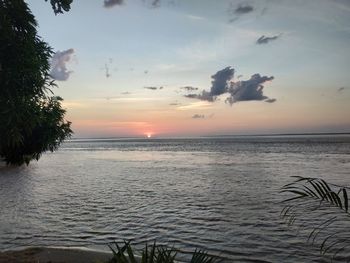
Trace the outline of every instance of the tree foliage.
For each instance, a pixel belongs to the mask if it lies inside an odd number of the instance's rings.
[[[0,0],[0,157],[8,164],[20,165],[24,163],[28,163],[33,159],[38,159],[42,153],[48,150],[52,151],[56,149],[62,141],[71,135],[70,123],[64,120],[65,111],[61,105],[62,98],[53,95],[51,88],[56,86],[49,74],[50,68],[50,59],[53,53],[52,48],[37,35],[37,23],[24,0]],[[57,6],[57,13],[62,8],[66,11],[67,5]],[[68,3],[69,1],[57,1]]]
[[[50,0],[50,2],[55,14],[63,13],[63,11],[69,12],[68,11],[70,10],[70,6],[73,0]],[[46,2],[49,0],[45,0]]]
[[[283,201],[285,205],[281,213],[282,218],[284,218],[289,226],[299,226],[299,234],[305,233],[309,242],[315,245],[318,241],[321,255],[331,257],[331,261],[338,260],[345,262],[350,262],[350,232],[348,227],[350,222],[349,204],[348,195],[349,187],[340,186],[329,183],[322,179],[297,176],[293,176],[297,179],[295,181],[284,186],[281,192],[291,195]]]

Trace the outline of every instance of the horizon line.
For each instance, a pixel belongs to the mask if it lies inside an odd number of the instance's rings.
[[[126,136],[104,137],[81,137],[71,138],[66,141],[68,141],[72,140],[91,139],[109,140],[116,139],[146,139],[150,140],[155,139],[161,139],[182,138],[194,138],[227,137],[253,137],[274,136],[296,136],[317,135],[350,135],[350,131],[348,132],[321,132],[299,133],[273,133],[251,134],[238,134],[208,135],[186,136],[157,136],[149,138],[142,136]]]

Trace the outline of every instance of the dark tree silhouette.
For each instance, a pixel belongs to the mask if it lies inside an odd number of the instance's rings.
[[[49,75],[51,57],[53,52],[49,45],[38,36],[36,28],[37,23],[24,0],[0,0],[0,156],[7,164],[20,165],[24,163],[28,164],[33,159],[38,160],[42,153],[49,150],[54,151],[62,141],[71,135],[70,123],[64,120],[65,111],[61,106],[61,98],[53,95],[51,88],[56,86],[54,82]],[[69,10],[71,0],[52,1],[50,1],[56,13]]]
[[[70,10],[70,6],[73,0],[50,0],[51,5],[55,13],[56,14],[63,13],[63,11],[69,12],[68,11]],[[45,0],[46,2],[49,0]]]

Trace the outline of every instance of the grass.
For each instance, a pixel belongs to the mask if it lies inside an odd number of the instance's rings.
[[[151,245],[146,244],[144,248],[141,253],[141,257],[134,254],[135,249],[131,246],[130,242],[124,242],[121,247],[117,242],[112,243],[109,247],[113,254],[113,258],[107,263],[171,263],[176,262],[177,250],[174,248],[169,248],[165,246],[159,245],[155,242]],[[192,259],[188,262],[193,263],[214,263],[218,262],[217,258],[208,254],[204,251],[199,250],[195,250],[192,254]]]

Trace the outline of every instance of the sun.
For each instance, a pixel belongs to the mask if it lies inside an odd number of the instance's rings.
[[[144,131],[143,134],[144,137],[148,139],[150,139],[154,137],[155,135],[156,134],[152,131]]]

